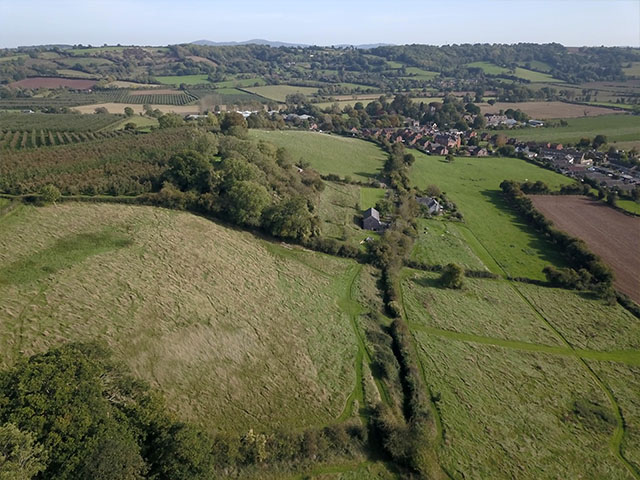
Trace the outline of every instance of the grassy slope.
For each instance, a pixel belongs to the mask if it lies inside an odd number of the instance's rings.
[[[158,82],[163,84],[172,85],[176,85],[185,84],[189,85],[206,84],[210,83],[207,74],[202,74],[198,75],[194,75],[172,76],[159,76],[155,77]]]
[[[282,426],[288,428],[322,424],[340,416],[354,383],[354,366],[357,344],[349,317],[337,304],[345,294],[345,284],[358,273],[355,263],[314,253],[287,249],[188,214],[153,208],[109,205],[64,204],[45,208],[21,207],[0,220],[0,364],[11,365],[22,354],[29,355],[65,341],[99,338],[107,342],[136,375],[165,391],[169,404],[180,417],[223,430],[242,431]]]
[[[544,141],[566,143],[571,142],[575,143],[584,137],[592,138],[598,134],[606,135],[609,142],[626,141],[635,141],[640,140],[640,117],[629,115],[604,115],[595,117],[567,119],[568,127],[542,128],[529,128],[517,130],[509,130],[497,131],[491,133],[503,133],[508,136],[524,140]]]
[[[632,200],[625,199],[621,200],[620,199],[617,201],[617,205],[622,208],[628,211],[633,213],[640,214],[640,203],[637,202]]]
[[[365,205],[361,200],[361,188],[353,185],[330,182],[325,182],[325,188],[319,197],[318,212],[321,222],[322,235],[339,240],[345,240],[356,246],[368,236],[377,237],[375,233],[364,230],[360,227],[360,218]],[[355,205],[360,205],[362,209],[357,209]],[[380,189],[369,189],[378,191],[385,192]]]
[[[411,259],[432,265],[445,265],[452,262],[458,263],[468,269],[485,270],[485,266],[481,259],[476,255],[466,242],[463,231],[465,227],[458,223],[435,220],[422,219],[418,220],[418,236],[411,254]]]
[[[245,88],[247,91],[278,102],[286,102],[286,96],[291,94],[300,93],[310,96],[318,91],[318,88],[312,87],[305,87],[286,85],[266,85],[268,86],[252,87]]]
[[[592,478],[625,479],[629,478],[624,468],[609,451],[607,444],[614,425],[599,421],[593,429],[570,415],[573,401],[580,399],[594,402],[609,413],[607,399],[573,359],[532,352],[522,352],[463,342],[453,342],[417,332],[415,337],[419,346],[419,354],[435,395],[439,400],[437,404],[445,429],[441,460],[456,479],[471,474],[475,478]]]
[[[365,181],[375,176],[381,169],[385,160],[385,154],[374,144],[361,140],[311,132],[297,131],[274,131],[250,130],[250,135],[255,138],[269,141],[290,151],[296,161],[301,160],[309,163],[322,174],[334,173],[344,177],[348,175],[355,179]]]
[[[439,274],[425,272],[405,271],[405,279],[402,285],[404,300],[410,320],[415,325],[496,338],[517,340],[548,345],[560,345],[549,328],[542,325],[527,303],[514,293],[508,282],[500,280],[474,279],[465,279],[465,289],[459,290],[444,289],[438,286]]]
[[[548,263],[563,264],[562,257],[537,235],[535,231],[520,223],[519,217],[509,209],[503,200],[499,185],[505,179],[523,181],[527,179],[532,181],[543,180],[553,188],[571,181],[556,173],[529,164],[522,160],[509,158],[458,158],[452,163],[445,163],[441,157],[429,156],[412,151],[416,157],[411,173],[411,178],[418,187],[424,188],[430,184],[437,184],[456,203],[463,214],[467,225],[472,234],[488,250],[488,255],[481,250],[475,250],[479,256],[486,255],[493,258],[511,276],[527,276],[533,278],[543,278],[542,270]],[[503,273],[494,268],[486,261],[487,266],[496,273]]]

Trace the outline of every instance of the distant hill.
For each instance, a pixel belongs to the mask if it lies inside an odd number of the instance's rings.
[[[209,46],[225,46],[246,45],[250,44],[265,45],[272,47],[309,47],[309,44],[297,43],[292,43],[277,41],[273,41],[262,39],[253,39],[245,41],[216,42],[208,40],[198,40],[190,43],[198,45]],[[388,46],[393,45],[386,43],[378,43],[374,44],[366,44],[358,45],[344,44],[334,45],[338,47],[348,47],[353,46],[360,49],[369,49],[381,46]]]

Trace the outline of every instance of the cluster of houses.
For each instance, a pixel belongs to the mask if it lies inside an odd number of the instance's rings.
[[[390,224],[381,220],[379,211],[372,207],[364,211],[362,222],[363,229],[378,232],[382,232],[388,228]],[[439,215],[444,209],[437,199],[428,196],[422,197],[418,196],[416,200],[420,205],[424,206],[430,215]]]
[[[560,173],[573,178],[580,179],[589,178],[601,185],[628,191],[640,185],[640,170],[636,168],[629,168],[615,163],[616,158],[620,153],[610,154],[591,149],[583,151],[565,147],[561,144],[526,142],[520,142],[510,138],[507,142],[515,146],[516,153],[522,154],[530,158],[544,161]]]
[[[410,147],[415,148],[428,154],[441,155],[447,155],[453,149],[457,150],[461,147],[463,139],[469,139],[476,136],[478,132],[472,131],[461,132],[453,129],[446,131],[440,131],[436,124],[424,125],[419,125],[419,121],[409,120],[409,125],[402,128],[371,128],[359,129],[355,128],[351,129],[351,133],[355,136],[380,140],[384,139],[392,143],[400,142]],[[464,153],[473,156],[488,156],[488,151],[484,148],[480,147],[470,146]]]

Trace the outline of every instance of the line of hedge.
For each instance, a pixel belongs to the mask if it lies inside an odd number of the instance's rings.
[[[567,288],[589,288],[597,291],[607,296],[611,295],[612,291],[613,273],[602,261],[599,256],[591,252],[583,241],[557,229],[542,213],[535,209],[531,200],[525,196],[518,182],[505,180],[500,185],[506,200],[525,219],[528,224],[541,233],[551,242],[558,246],[559,250],[563,252],[572,268],[567,269],[558,269],[552,266],[544,268],[548,279],[552,284]]]

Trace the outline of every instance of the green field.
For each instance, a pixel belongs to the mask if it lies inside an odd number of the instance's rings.
[[[602,301],[587,298],[581,293],[489,279],[466,279],[462,290],[443,289],[439,286],[437,274],[405,269],[400,280],[405,314],[413,332],[426,382],[435,401],[442,428],[439,458],[454,479],[473,471],[480,478],[630,478],[629,469],[616,453],[622,438],[622,453],[633,462],[640,460],[638,447],[640,411],[636,400],[637,374],[640,363],[640,321],[618,306],[607,306]],[[621,408],[621,417],[616,416],[616,408]]]
[[[258,77],[254,78],[242,79],[234,79],[218,82],[212,83],[218,88],[225,88],[246,87],[252,87],[256,85],[265,85],[265,79]]]
[[[509,209],[503,199],[499,185],[504,180],[531,181],[542,180],[553,188],[572,182],[568,178],[547,170],[537,167],[519,159],[490,157],[486,158],[457,158],[451,163],[444,162],[442,157],[424,155],[418,152],[412,152],[416,158],[409,177],[419,188],[425,188],[430,184],[437,184],[457,206],[461,210],[470,234],[478,243],[475,253],[494,273],[543,279],[542,269],[548,264],[564,265],[561,254],[553,249],[530,228],[522,224],[519,216]]]
[[[356,180],[366,181],[376,176],[381,169],[386,158],[384,152],[373,144],[362,140],[312,132],[296,131],[276,131],[250,130],[250,135],[257,139],[269,141],[290,151],[296,161],[308,162],[315,169],[323,174],[336,174],[342,176],[349,176]]]
[[[360,220],[362,212],[366,208],[367,203],[362,203],[362,198],[361,188],[355,185],[337,183],[333,182],[325,182],[325,188],[320,194],[318,204],[318,214],[321,220],[321,229],[323,236],[350,243],[355,246],[368,237],[377,237],[376,233],[361,229]],[[368,192],[366,196],[372,200],[373,196]],[[384,192],[380,189],[366,189],[379,191]]]
[[[622,115],[606,115],[583,118],[573,118],[565,119],[569,126],[563,127],[535,128],[528,128],[512,130],[499,130],[491,133],[501,133],[522,140],[544,141],[564,143],[574,143],[585,137],[592,138],[600,133],[606,136],[609,142],[640,141],[640,116]]]
[[[355,381],[354,363],[358,347],[352,324],[358,306],[350,298],[351,287],[361,269],[355,262],[269,243],[247,233],[223,227],[194,215],[149,207],[67,203],[43,208],[20,207],[0,219],[0,365],[7,367],[22,357],[70,340],[103,339],[134,374],[160,389],[179,418],[224,431],[245,433],[249,427],[261,430],[277,428],[294,429],[329,423],[343,414]]]
[[[439,220],[418,219],[418,236],[411,254],[411,259],[429,265],[445,265],[452,262],[458,263],[468,269],[477,270],[486,270],[486,266],[469,245],[468,241],[472,235],[464,224]]]
[[[436,77],[440,75],[440,73],[426,70],[416,67],[406,67],[406,72],[411,76],[405,78],[416,78],[422,80],[431,80]]]
[[[136,129],[144,131],[150,131],[151,127],[157,127],[159,124],[157,119],[151,117],[136,115],[131,116],[123,119],[119,122],[113,125],[106,127],[107,130],[120,130],[124,129],[125,125],[129,123],[135,123]]]
[[[640,62],[632,62],[631,66],[630,67],[626,67],[622,69],[625,75],[630,76],[636,77],[640,76]]]
[[[513,72],[507,68],[498,66],[489,62],[473,62],[466,65],[468,67],[478,68],[482,69],[485,74],[492,75],[506,75],[515,76],[527,80],[534,83],[545,82],[561,82],[561,80],[556,79],[548,74],[535,71],[520,67],[516,67]]]
[[[632,200],[624,199],[620,199],[617,201],[617,205],[622,208],[628,211],[633,213],[640,214],[640,203],[637,202]]]
[[[172,76],[160,76],[154,77],[156,81],[162,84],[171,85],[177,86],[181,84],[192,85],[205,84],[209,84],[208,75],[204,74],[194,75]]]
[[[254,87],[247,87],[245,90],[265,98],[280,102],[285,102],[287,94],[288,95],[299,93],[309,96],[314,95],[319,89],[315,87],[306,87],[287,85],[264,85],[266,86]]]
[[[375,206],[377,202],[385,197],[386,191],[385,189],[365,187],[360,187],[360,206],[362,210],[366,210],[367,208]]]

